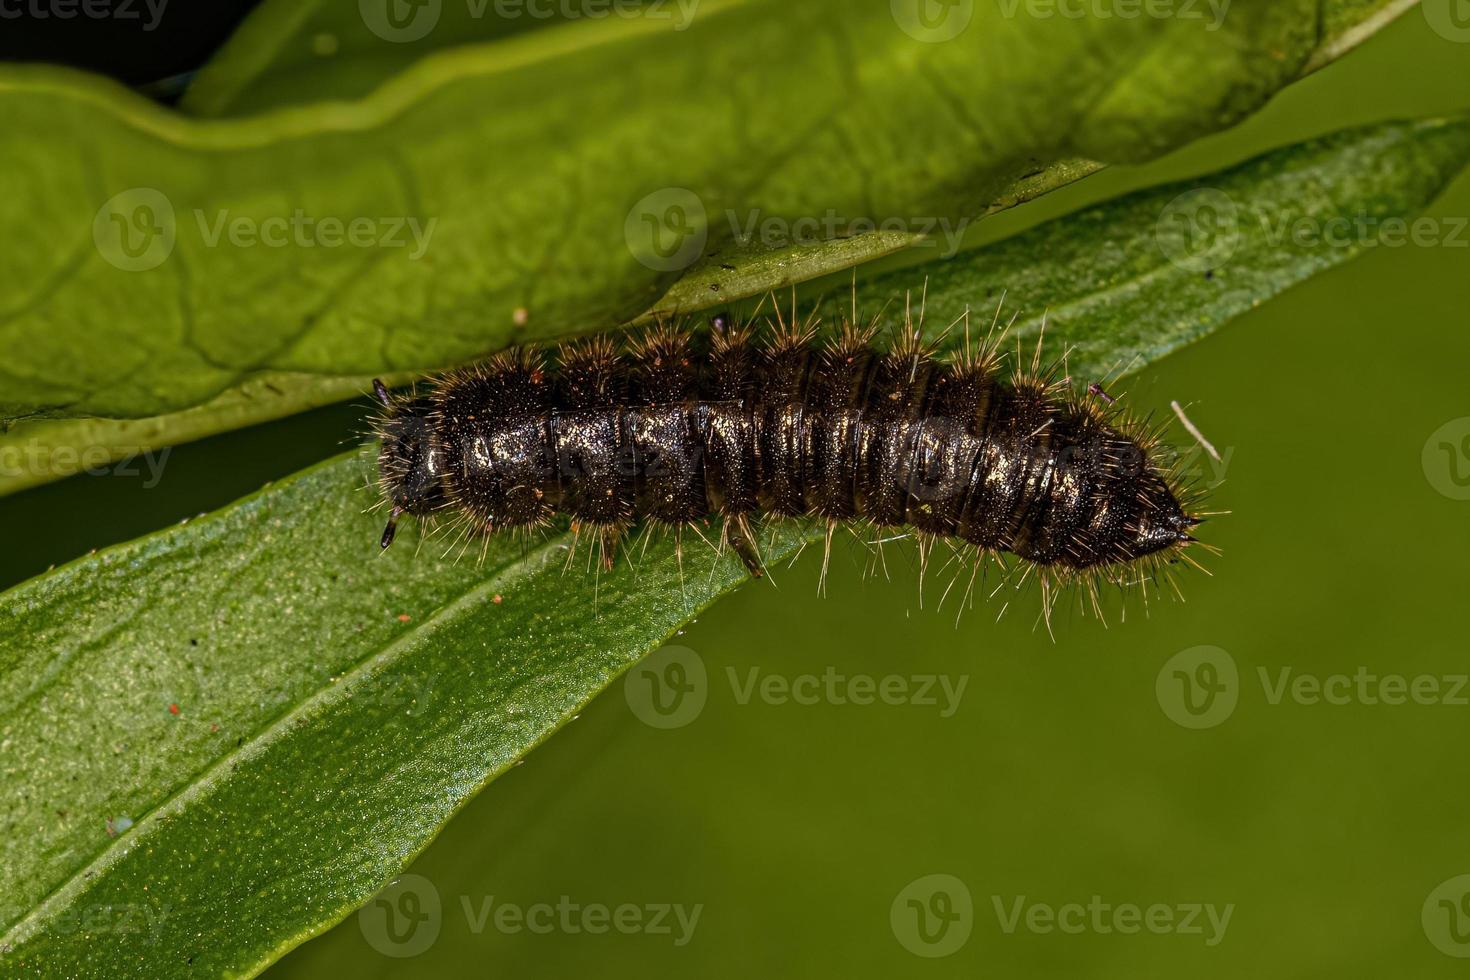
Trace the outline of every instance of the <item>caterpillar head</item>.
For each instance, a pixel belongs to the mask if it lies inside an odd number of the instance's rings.
[[[446,503],[441,484],[442,472],[432,438],[431,403],[426,399],[395,399],[381,381],[374,379],[374,393],[386,410],[376,429],[380,442],[378,457],[379,486],[392,511],[379,543],[384,550],[391,545],[395,537],[398,518],[404,513],[425,517]]]
[[[1176,493],[1163,478],[1156,474],[1150,474],[1141,483],[1137,491],[1139,506],[1135,515],[1124,527],[1120,548],[1129,558],[1140,558],[1183,546],[1195,540],[1188,531],[1201,523],[1200,519],[1187,515]]]

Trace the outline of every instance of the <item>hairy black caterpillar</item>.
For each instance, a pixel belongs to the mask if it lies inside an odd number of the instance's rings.
[[[940,538],[971,547],[980,555],[1014,554],[1036,569],[1048,597],[1056,584],[1082,583],[1096,596],[1097,581],[1127,584],[1183,555],[1198,522],[1176,477],[1161,460],[1159,436],[1118,412],[1098,384],[1081,398],[1035,358],[1004,379],[997,339],[940,360],[909,321],[890,350],[874,348],[875,327],[846,322],[827,343],[818,343],[814,323],[799,324],[778,314],[766,339],[720,315],[704,339],[678,326],[659,325],[621,349],[607,336],[566,344],[552,358],[524,347],[434,380],[427,395],[396,397],[374,382],[386,412],[378,423],[380,488],[392,512],[380,544],[391,545],[399,515],[450,515],[474,534],[541,525],[567,513],[577,533],[593,533],[607,567],[630,526],[642,520],[670,526],[722,521],[720,547],[731,547],[756,577],[763,573],[751,520],[809,514],[828,521],[828,531],[847,522],[915,529],[922,544]]]

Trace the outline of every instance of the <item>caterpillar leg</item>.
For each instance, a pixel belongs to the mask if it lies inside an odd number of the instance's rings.
[[[569,562],[573,559],[584,532],[592,539],[592,551],[589,555],[589,559],[595,558],[602,571],[610,572],[614,567],[620,546],[626,532],[626,527],[619,524],[572,521],[571,527],[574,537],[573,545],[568,555]]]
[[[387,550],[395,540],[399,518],[404,512],[403,508],[394,506],[380,539],[380,550]]]
[[[750,526],[744,515],[727,517],[724,526],[724,534],[732,549],[743,561],[753,578],[760,578],[764,576],[764,566],[759,554]]]

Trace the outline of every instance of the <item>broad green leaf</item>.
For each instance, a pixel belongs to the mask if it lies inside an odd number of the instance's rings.
[[[17,259],[0,293],[0,333],[8,352],[0,412],[138,417],[192,408],[260,371],[355,375],[436,368],[521,340],[612,327],[647,309],[697,256],[735,241],[740,216],[762,215],[794,225],[805,215],[916,221],[973,216],[1054,162],[1143,160],[1242,118],[1302,72],[1322,31],[1320,4],[1306,0],[1236,0],[1221,22],[1180,18],[1036,19],[977,4],[969,27],[942,44],[883,4],[752,2],[706,3],[686,31],[674,33],[651,21],[589,20],[428,55],[357,103],[314,103],[235,120],[190,120],[95,79],[49,68],[10,66],[0,73],[0,172],[8,186],[0,223]]]
[[[365,0],[357,5],[326,0],[269,0],[258,7],[191,84],[180,106],[188,113],[203,116],[239,115],[318,100],[359,98],[427,54],[456,46],[491,41],[532,31],[551,29],[581,20],[614,17],[645,19],[671,33],[681,33],[710,10],[709,0],[646,0],[614,6],[592,0],[546,3],[535,0],[492,0],[440,3],[430,0],[389,21],[389,0]],[[1335,59],[1419,0],[1325,0],[1321,5],[1319,39],[1310,63],[1318,67]],[[995,5],[1001,14],[1013,8],[1018,18],[1025,18],[1027,7]],[[1201,3],[1190,16],[1214,17]]]
[[[826,301],[827,316],[847,314],[854,299],[860,308],[873,309],[909,293],[916,310],[922,303],[929,328],[942,329],[971,312],[972,330],[983,336],[1005,297],[1003,315],[1016,339],[1035,336],[1045,320],[1047,340],[1057,349],[1070,348],[1069,369],[1078,379],[1097,380],[1134,362],[1151,362],[1317,273],[1375,247],[1406,247],[1422,234],[1409,223],[1470,161],[1470,119],[1458,118],[1365,126],[1277,150],[1215,175],[1146,190],[1085,210],[976,251],[859,281],[855,297],[841,288]],[[1451,237],[1453,228],[1432,221],[1430,234]]]
[[[457,808],[693,614],[744,578],[740,566],[687,537],[681,572],[671,540],[655,540],[635,563],[596,578],[583,551],[568,570],[566,536],[529,546],[497,538],[481,563],[440,557],[452,542],[405,540],[382,558],[375,553],[380,519],[365,512],[368,461],[350,454],[283,482],[216,514],[75,562],[9,591],[0,610],[0,795],[11,832],[0,845],[0,883],[9,899],[0,937],[6,964],[42,976],[185,976],[251,972],[343,917],[407,864]],[[1084,331],[1081,316],[1063,316],[1090,364],[1136,367],[1350,253],[1262,248],[1249,233],[1208,282],[1226,281],[1227,297],[1193,306],[1164,303],[1144,282],[1181,273],[1156,258],[1179,245],[1173,220],[1162,238],[1146,237],[1172,187],[1079,213],[988,251],[996,263],[1030,261],[1024,284],[1073,278],[1085,284],[1064,292],[1068,314],[1088,309],[1098,325]],[[1317,221],[1340,214],[1400,215],[1418,208],[1470,153],[1470,125],[1456,121],[1378,126],[1293,148],[1188,186],[1232,195],[1241,211]],[[814,534],[800,523],[783,526],[767,546],[767,560],[779,560]],[[978,277],[970,291],[982,299],[990,264],[981,252],[951,264]],[[965,289],[930,269],[931,300],[938,308]],[[1087,261],[1136,247],[1132,260]]]
[[[497,7],[490,2],[418,7],[410,30],[388,32],[378,20],[377,0],[356,7],[314,0],[278,0],[261,5],[196,81],[184,103],[186,110],[204,115],[237,114],[328,97],[361,97],[427,52],[574,21],[602,8],[586,2],[529,8],[519,0]],[[695,311],[793,284],[923,243],[926,236],[912,231],[878,231],[805,246],[771,247],[755,241],[733,243],[696,263],[657,304],[660,310]],[[1321,6],[1318,41],[1302,72],[1314,71],[1346,53],[1418,2],[1414,0],[1331,0]],[[985,214],[1005,209],[1096,172],[1103,165],[1087,160],[1062,160],[1026,176],[988,205]],[[645,3],[623,7],[627,12],[608,16],[644,16],[676,33],[687,28],[700,9],[697,0],[686,0],[685,5]]]
[[[334,0],[273,0],[257,6],[231,38],[192,81],[179,106],[187,113],[202,116],[243,115],[311,101],[359,98],[430,53],[470,43],[483,43],[587,20],[629,18],[631,10],[651,11],[649,25],[676,34],[688,29],[706,0],[656,3],[652,0],[619,3],[617,10],[602,0],[558,0],[554,3],[518,0],[466,0],[446,3],[430,0],[394,10],[388,0],[345,3]]]

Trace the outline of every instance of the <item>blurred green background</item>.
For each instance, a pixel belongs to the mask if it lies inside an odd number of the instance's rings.
[[[1235,976],[1242,975],[1463,976],[1470,951],[1470,910],[1459,902],[1470,867],[1470,768],[1464,748],[1470,735],[1470,662],[1463,629],[1470,533],[1469,425],[1438,431],[1469,414],[1470,181],[1462,177],[1432,210],[1456,246],[1381,248],[1282,297],[1204,342],[1153,366],[1130,385],[1135,405],[1163,410],[1176,398],[1228,457],[1215,506],[1233,511],[1202,534],[1225,551],[1207,576],[1183,574],[1187,601],[1132,605],[1126,624],[1060,614],[1054,642],[1036,623],[1036,596],[1021,597],[997,623],[1000,601],[934,610],[934,581],[921,608],[911,550],[889,547],[889,578],[865,576],[868,554],[852,542],[837,545],[826,597],[817,597],[818,553],[719,604],[675,640],[688,685],[671,729],[648,725],[649,667],[641,668],[471,804],[413,866],[402,885],[275,966],[270,977],[615,976]],[[9,499],[3,583],[226,502],[335,451],[359,426],[363,406],[345,406],[172,450],[155,487],[147,473],[76,478]],[[1112,171],[984,225],[988,239],[1128,188],[1221,167],[1265,148],[1356,123],[1464,109],[1470,92],[1470,46],[1436,34],[1415,10],[1360,51],[1288,91],[1250,123],[1148,167]],[[936,682],[929,703],[801,703],[746,691],[752,676],[790,685],[833,672],[857,686],[897,676],[912,695],[936,676],[963,690],[952,704]],[[1348,676],[1341,705],[1292,694],[1289,685]],[[633,917],[637,930],[588,933],[583,914]],[[1393,705],[1395,675],[1427,696]],[[535,930],[504,915],[552,906]],[[661,905],[699,914],[691,930],[671,911],[650,929]],[[1173,924],[1148,928],[1149,906],[1167,907]],[[1046,928],[1048,909],[1079,929]],[[657,678],[678,678],[656,658]]]

